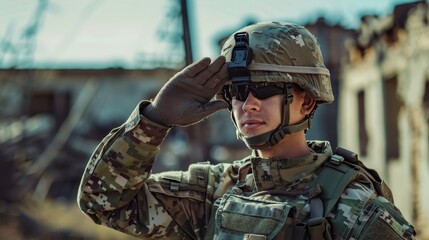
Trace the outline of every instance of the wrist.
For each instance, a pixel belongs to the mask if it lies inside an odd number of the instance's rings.
[[[169,128],[173,126],[172,125],[168,123],[167,117],[166,114],[165,114],[157,109],[153,106],[153,103],[150,103],[145,106],[141,106],[140,109],[140,115],[153,122]]]

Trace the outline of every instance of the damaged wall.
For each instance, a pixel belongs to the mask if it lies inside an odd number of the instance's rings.
[[[428,24],[429,14],[427,3],[422,1],[395,6],[393,13],[381,18],[373,16],[367,16],[362,19],[361,25],[355,36],[347,42],[348,53],[342,64],[339,105],[339,144],[348,148],[358,151],[362,160],[379,172],[392,189],[395,199],[395,204],[399,207],[406,218],[412,220],[421,238],[428,238],[429,234],[427,229],[429,212],[429,189],[426,185],[429,181],[428,128],[429,114],[429,87],[428,83],[429,63],[429,28]]]

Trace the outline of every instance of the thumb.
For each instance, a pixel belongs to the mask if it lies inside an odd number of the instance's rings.
[[[229,106],[230,105],[226,102],[222,100],[215,100],[207,103],[203,106],[204,108],[204,112],[205,112],[207,116],[213,113],[222,109],[228,108]]]
[[[194,105],[190,106],[181,114],[182,116],[175,120],[175,124],[181,126],[188,126],[196,123],[206,118],[217,111],[229,107],[228,103],[222,100],[215,100],[203,105]]]

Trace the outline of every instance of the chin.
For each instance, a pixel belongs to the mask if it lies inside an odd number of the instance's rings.
[[[244,137],[248,138],[257,136],[265,133],[266,132],[258,131],[259,132],[251,131],[252,132],[248,131],[243,133],[243,131],[241,131],[241,133]]]

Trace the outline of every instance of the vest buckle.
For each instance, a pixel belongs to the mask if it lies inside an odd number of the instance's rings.
[[[243,236],[243,240],[265,240],[267,239],[266,236],[257,234],[246,234]]]

